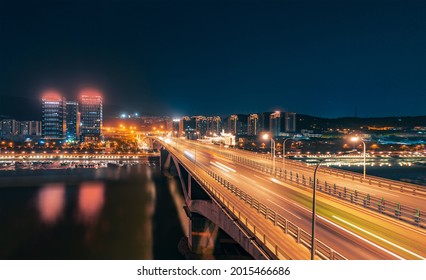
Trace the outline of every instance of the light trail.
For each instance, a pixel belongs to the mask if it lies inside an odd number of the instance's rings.
[[[223,167],[235,173],[237,172],[233,169],[217,161],[216,160],[216,164],[218,164]]]
[[[368,231],[357,226],[342,219],[338,217],[333,215],[332,217],[344,223],[361,231],[380,240],[384,242],[408,253],[414,256],[423,260],[426,258],[424,257],[423,257],[402,247],[387,240],[379,236]]]
[[[230,172],[230,171],[219,165],[213,162],[210,162],[211,164],[224,171],[228,173]]]

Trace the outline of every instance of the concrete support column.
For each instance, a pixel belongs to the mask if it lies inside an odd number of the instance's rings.
[[[201,254],[212,255],[215,249],[217,239],[219,230],[218,226],[209,220],[202,216],[196,213],[192,213],[192,217],[189,224],[189,235],[188,239],[189,247],[191,251],[197,254]]]

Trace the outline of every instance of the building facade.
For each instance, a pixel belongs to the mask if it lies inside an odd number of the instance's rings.
[[[250,114],[248,118],[247,125],[248,125],[247,134],[251,136],[254,136],[259,134],[259,118],[258,114]]]
[[[6,137],[18,135],[20,130],[20,123],[17,121],[13,119],[5,119],[1,121],[0,126],[0,132],[1,136],[6,136]]]
[[[286,112],[285,115],[285,131],[288,132],[296,132],[296,113],[288,112]]]
[[[80,118],[79,105],[77,101],[67,101],[66,104],[66,138],[67,142],[74,142],[79,141],[80,133]]]
[[[193,118],[195,119],[196,127],[196,132],[197,132],[200,137],[206,136],[207,132],[207,120],[205,116],[194,116]]]
[[[221,129],[221,117],[219,116],[209,116],[211,117],[207,117],[207,132],[208,136],[219,135],[220,135]]]
[[[103,111],[102,96],[98,91],[90,89],[82,90],[80,95],[81,101],[80,105],[81,107],[80,111],[81,113],[81,127],[80,125],[81,141],[84,142],[95,142],[101,140],[102,136],[103,116]]]
[[[278,137],[281,132],[281,112],[278,111],[273,113],[270,116],[270,121],[269,130],[272,136],[276,137],[277,135]]]
[[[43,94],[42,101],[42,138],[47,139],[64,140],[66,137],[66,100],[59,93],[52,91]]]

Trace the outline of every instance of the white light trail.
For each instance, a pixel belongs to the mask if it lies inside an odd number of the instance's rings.
[[[213,162],[210,162],[211,164],[228,173],[229,173],[229,170],[228,170],[217,164]]]
[[[223,167],[224,168],[225,168],[235,173],[236,171],[233,169],[221,163],[216,161],[216,165],[217,164]]]
[[[397,248],[406,252],[414,256],[423,260],[426,258],[424,257],[423,257],[402,247],[383,238],[366,230],[359,227],[340,218],[336,216],[334,216],[332,217],[344,223],[361,231],[382,241]]]

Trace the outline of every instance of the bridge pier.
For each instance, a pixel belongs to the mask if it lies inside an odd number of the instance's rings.
[[[197,254],[206,255],[213,255],[215,250],[216,242],[218,239],[219,231],[219,227],[212,222],[201,215],[191,211],[191,217],[189,225],[189,232],[188,241],[189,247],[191,251]]]

